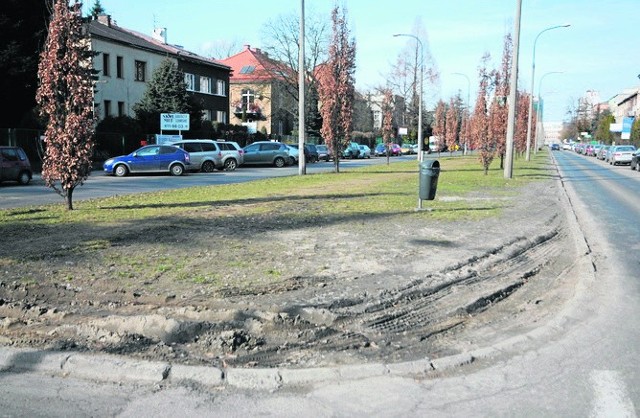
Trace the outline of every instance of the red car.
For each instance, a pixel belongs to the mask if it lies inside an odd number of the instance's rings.
[[[393,143],[390,147],[390,155],[393,156],[397,156],[402,155],[402,153],[400,145]]]

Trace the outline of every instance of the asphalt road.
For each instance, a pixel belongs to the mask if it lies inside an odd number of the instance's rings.
[[[74,190],[74,202],[89,199],[119,195],[149,192],[187,187],[246,182],[262,178],[297,175],[299,170],[297,165],[280,168],[261,166],[242,166],[233,172],[219,171],[212,173],[191,173],[178,177],[174,177],[167,174],[147,175],[136,175],[120,178],[105,175],[100,171],[93,171],[85,183]],[[46,187],[39,175],[35,175],[33,181],[27,186],[21,186],[16,183],[6,182],[0,184],[0,209],[4,209],[55,203],[64,204],[63,198],[54,191]],[[386,158],[373,158],[369,159],[351,160],[340,160],[341,170],[369,165],[386,163]],[[307,174],[332,171],[334,166],[332,161],[307,164]],[[404,156],[391,158],[392,162],[398,161],[417,160],[415,155]]]
[[[299,416],[489,416],[636,417],[640,411],[640,323],[640,281],[638,277],[639,200],[640,174],[625,167],[611,167],[594,159],[558,151],[553,154],[559,168],[559,177],[567,193],[574,215],[568,222],[583,232],[576,237],[576,243],[585,255],[577,258],[574,270],[582,279],[572,302],[555,321],[526,336],[506,341],[492,348],[490,355],[480,355],[470,364],[427,377],[416,377],[407,372],[372,376],[373,366],[348,369],[335,378],[303,388],[275,391],[244,390],[231,387],[211,390],[194,384],[177,386],[169,385],[102,384],[27,372],[0,371],[0,414],[10,416]],[[266,378],[257,374],[253,378],[257,384]]]

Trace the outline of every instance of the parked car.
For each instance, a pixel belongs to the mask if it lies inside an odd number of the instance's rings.
[[[293,165],[298,164],[299,158],[299,149],[289,144],[285,144],[286,148],[287,148],[288,158],[288,163],[289,165]]]
[[[359,145],[360,151],[358,158],[364,159],[367,158],[371,158],[371,149],[366,145],[361,145],[363,144]]]
[[[273,165],[280,168],[289,164],[290,160],[289,148],[284,144],[279,142],[265,141],[260,141],[251,144],[243,148],[244,154],[244,164],[252,164]]]
[[[400,146],[397,144],[393,143],[390,147],[390,155],[395,156],[397,156],[402,155],[402,151]]]
[[[415,149],[414,149],[412,144],[404,143],[403,143],[401,147],[401,150],[402,154],[409,155],[410,155],[415,153]]]
[[[596,157],[598,153],[602,147],[602,145],[600,144],[595,144],[597,145],[593,145],[592,152],[590,155],[591,156]]]
[[[635,146],[631,145],[621,145],[612,147],[611,155],[609,161],[610,164],[613,165],[630,164],[634,153],[636,150]]]
[[[190,140],[186,140],[174,142],[172,145],[176,146],[186,151],[190,154],[191,163],[190,168],[191,171],[201,171],[209,174],[217,169],[223,169],[222,154],[217,142],[210,140],[192,139]]]
[[[33,174],[30,162],[25,152],[22,148],[13,146],[0,146],[0,182],[5,181],[17,181],[19,184],[26,185],[32,180]]]
[[[315,145],[311,144],[305,144],[304,148],[305,160],[307,162],[313,163],[319,161],[318,153]],[[297,163],[299,159],[299,144],[287,144],[287,146],[291,148],[290,153],[295,151],[295,163]]]
[[[551,151],[560,150],[560,145],[557,143],[552,143],[550,147]]]
[[[600,149],[596,155],[596,158],[599,160],[605,160],[605,159],[610,148],[611,147],[607,145],[603,145]]]
[[[323,160],[327,162],[331,159],[328,148],[326,145],[316,145],[316,151],[318,152],[318,156],[319,160]]]
[[[630,165],[631,169],[634,170],[638,170],[640,173],[640,148],[633,153],[632,158]]]
[[[563,143],[562,149],[565,150],[570,150],[568,151],[572,150],[572,144],[568,142],[564,142],[566,143]]]
[[[232,171],[244,163],[244,152],[238,143],[232,141],[228,141],[221,139],[216,140],[222,154],[222,162],[223,166],[222,169],[228,171]]]
[[[180,176],[187,170],[190,165],[190,157],[189,153],[180,148],[170,145],[147,145],[127,155],[111,158],[105,161],[103,165],[103,169],[107,175],[115,175],[119,177],[125,176],[130,173],[152,173],[167,172],[176,176]]]
[[[360,153],[360,148],[358,143],[354,142],[350,142],[344,149],[342,153],[343,158],[350,159],[358,158]]]
[[[380,143],[375,147],[374,154],[377,156],[386,156],[387,154],[387,148],[385,144],[384,143]]]

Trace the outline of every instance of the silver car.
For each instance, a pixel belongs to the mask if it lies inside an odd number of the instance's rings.
[[[226,171],[232,171],[244,163],[244,151],[236,142],[223,140],[223,139],[216,140],[222,154],[222,161],[223,165],[222,169]]]
[[[623,164],[626,165],[631,164],[632,157],[636,149],[634,145],[620,145],[612,147],[610,154],[609,163],[614,166]]]
[[[289,163],[290,159],[288,148],[285,144],[279,142],[263,141],[250,144],[244,148],[244,160],[245,164],[263,164],[273,165],[280,168],[283,167]]]
[[[217,142],[210,140],[194,139],[192,140],[184,140],[173,143],[173,145],[183,149],[190,154],[191,160],[191,166],[193,171],[201,171],[207,173],[213,172],[214,170],[223,168],[222,154]]]

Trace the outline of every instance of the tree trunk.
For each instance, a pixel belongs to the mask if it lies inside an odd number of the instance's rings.
[[[65,198],[65,199],[67,206],[67,210],[73,210],[73,202],[72,198],[74,189],[73,187],[68,189],[67,190]]]

